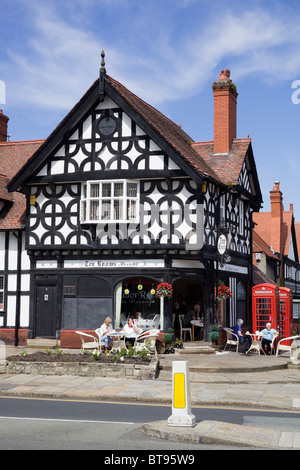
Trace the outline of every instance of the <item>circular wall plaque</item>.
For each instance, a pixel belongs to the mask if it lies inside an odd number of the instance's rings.
[[[108,116],[101,119],[98,124],[98,128],[101,133],[105,135],[109,135],[113,133],[116,129],[117,124],[115,120],[112,117]]]

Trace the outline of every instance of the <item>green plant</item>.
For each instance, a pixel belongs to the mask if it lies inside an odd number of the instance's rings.
[[[177,338],[176,338],[174,343],[174,347],[179,348],[183,348],[183,341]]]
[[[128,348],[127,356],[129,357],[133,357],[136,353],[136,349],[134,347],[130,346]]]
[[[94,360],[95,362],[99,360],[100,355],[100,351],[96,349],[91,353],[91,356]]]
[[[55,349],[55,353],[58,357],[59,356],[64,354],[64,352],[60,347],[56,347]]]
[[[141,350],[137,352],[137,355],[142,358],[146,358],[148,356],[149,352],[149,350],[147,346]]]
[[[212,332],[211,333],[211,339],[213,343],[216,343],[219,337],[218,326],[219,325],[213,324],[211,328]]]
[[[52,350],[50,348],[46,348],[45,351],[48,356],[50,356],[52,354]]]
[[[230,82],[230,87],[233,93],[237,94],[237,90],[236,85],[232,82],[231,84]]]
[[[167,333],[165,333],[163,337],[163,341],[166,345],[170,345],[172,342],[173,338],[173,334]]]
[[[19,354],[23,357],[25,357],[27,355],[27,351],[25,350],[23,351]]]

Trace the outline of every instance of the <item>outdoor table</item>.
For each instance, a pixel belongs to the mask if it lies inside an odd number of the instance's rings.
[[[134,321],[134,323],[138,328],[142,328],[144,330],[148,330],[153,329],[153,320],[151,319],[138,319]]]
[[[191,320],[190,322],[192,326],[192,337],[194,342],[194,326],[197,326],[202,328],[204,327],[204,323],[203,320]]]
[[[250,347],[246,353],[246,354],[251,350],[253,349],[259,352],[258,353],[260,356],[260,351],[262,350],[265,356],[265,352],[262,347],[262,341],[263,335],[259,332],[252,334],[251,333],[247,331],[245,334],[251,336],[252,342]]]
[[[107,335],[111,337],[113,341],[112,349],[116,350],[121,351],[122,348],[125,347],[124,342],[125,333],[120,330],[117,331],[115,330],[110,331]]]

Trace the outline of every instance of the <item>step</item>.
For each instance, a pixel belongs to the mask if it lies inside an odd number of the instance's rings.
[[[215,354],[215,350],[216,349],[205,346],[188,346],[190,347],[185,347],[182,349],[177,349],[175,352],[175,354],[179,355],[192,354],[206,354],[204,355],[211,354]]]
[[[215,350],[212,346],[211,348],[211,343],[207,343],[202,341],[195,341],[191,342],[185,342],[183,343],[183,347],[184,348],[180,349],[181,348],[175,349],[175,353],[180,355],[189,354],[215,354]]]
[[[43,338],[35,338],[33,339],[28,339],[27,342],[26,348],[37,348],[39,349],[44,348],[48,348],[52,349],[58,347],[60,342],[55,339]]]

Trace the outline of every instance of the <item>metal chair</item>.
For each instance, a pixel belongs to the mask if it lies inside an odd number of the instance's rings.
[[[284,338],[283,338],[278,342],[276,352],[276,358],[279,354],[279,351],[289,351],[290,355],[290,357],[292,357],[293,341],[300,338],[300,336],[298,335],[293,336]],[[290,341],[290,344],[282,344],[283,341]],[[295,346],[294,349],[296,349]]]
[[[154,351],[155,357],[157,357],[156,340],[160,331],[159,329],[152,329],[152,330],[142,333],[138,335],[135,341],[134,346],[138,352],[146,348],[150,351]]]
[[[190,339],[192,342],[192,328],[188,327],[184,327],[182,326],[182,322],[185,316],[186,315],[179,315],[180,331],[180,339],[183,340],[183,332],[184,334],[184,339],[186,339],[186,333],[189,333],[190,335]]]
[[[98,341],[99,343],[99,349],[101,353],[101,347],[102,345],[105,349],[105,342],[103,341],[101,341],[101,328],[97,328],[95,331],[95,332],[97,335],[99,339]]]
[[[101,350],[99,341],[98,341],[96,337],[90,334],[80,331],[75,331],[76,334],[80,335],[82,345],[81,346],[81,350],[82,352],[87,349],[96,349]]]
[[[158,314],[156,314],[153,319],[152,322],[153,327],[154,329],[158,329],[160,326],[160,315]]]
[[[237,335],[232,332],[234,331],[230,328],[225,328],[227,327],[223,328],[226,333],[227,340],[225,345],[224,350],[224,352],[228,344],[229,345],[236,346],[236,352],[238,352],[239,340]]]

